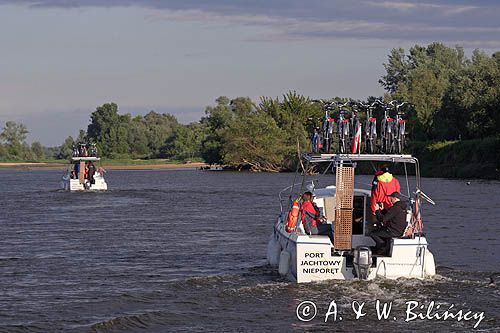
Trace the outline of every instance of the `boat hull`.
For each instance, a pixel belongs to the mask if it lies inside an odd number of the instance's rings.
[[[80,183],[79,179],[71,179],[69,174],[65,175],[61,181],[60,185],[63,190],[75,192],[74,191],[107,191],[107,184],[103,177],[97,173],[94,177],[95,183],[91,184],[87,182],[85,183]]]
[[[270,242],[274,243],[274,253],[277,253],[279,243],[279,251],[288,253],[289,263],[278,262],[281,271],[283,266],[289,267],[285,275],[290,279],[299,283],[329,280],[352,280],[357,278],[353,263],[352,251],[334,251],[328,237],[320,235],[308,235],[295,232],[289,234],[285,230],[280,218],[274,227]],[[374,256],[367,279],[370,280],[379,277],[394,279],[403,277],[424,279],[435,275],[435,265],[433,256],[430,251],[425,237],[419,237],[412,239],[392,239],[390,256]],[[353,247],[360,245],[370,246],[374,245],[373,239],[362,235],[353,240]],[[268,259],[271,264],[277,260],[268,252]]]

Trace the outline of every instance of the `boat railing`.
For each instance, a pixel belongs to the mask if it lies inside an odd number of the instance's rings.
[[[294,188],[292,187],[298,186],[302,184],[302,182],[298,182],[288,186],[281,190],[278,195],[279,196],[280,208],[280,212],[283,213],[283,204],[285,201],[289,201],[286,203],[290,204],[291,200],[291,196],[292,192],[288,197],[284,197],[282,196],[284,192],[288,190]]]
[[[306,153],[301,156],[304,160],[312,163],[333,162],[349,161],[353,162],[362,161],[376,161],[383,162],[404,163],[408,163],[413,164],[417,163],[417,159],[411,155],[403,154],[314,154]]]
[[[75,162],[76,161],[100,161],[100,159],[99,157],[91,156],[85,156],[80,157],[73,157],[72,156],[71,161]]]

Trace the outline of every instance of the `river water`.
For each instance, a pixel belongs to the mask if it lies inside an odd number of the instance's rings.
[[[293,174],[259,174],[188,170],[130,171],[112,171],[106,176],[110,190],[104,193],[69,193],[56,190],[62,172],[49,170],[0,170],[0,332],[266,332],[312,331],[325,330],[342,332],[391,331],[406,332],[423,331],[461,332],[472,330],[482,312],[484,317],[475,330],[483,332],[500,332],[500,182],[471,180],[470,186],[465,180],[423,179],[423,189],[438,205],[424,207],[424,221],[430,247],[436,259],[438,276],[431,280],[400,279],[395,281],[381,279],[369,282],[331,282],[297,285],[283,279],[266,265],[266,246],[279,210],[277,192],[292,182]],[[432,300],[443,309],[470,311],[479,317],[469,320],[409,319],[405,311],[412,300],[427,309]],[[309,322],[297,320],[296,307],[304,301],[315,302],[318,316]],[[378,320],[375,309],[376,300],[393,305],[389,319]],[[353,300],[364,304],[365,316],[356,319],[351,307]],[[358,176],[357,183],[370,183],[370,176]],[[337,317],[325,314],[337,305]]]

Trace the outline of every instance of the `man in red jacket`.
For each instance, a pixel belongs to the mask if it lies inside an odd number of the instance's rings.
[[[377,204],[381,202],[385,209],[389,209],[393,204],[390,199],[389,195],[395,192],[400,193],[400,184],[398,180],[390,173],[388,168],[389,167],[385,166],[375,173],[375,177],[372,183],[371,200],[371,209],[373,217],[373,220],[375,220],[375,216],[377,209]]]

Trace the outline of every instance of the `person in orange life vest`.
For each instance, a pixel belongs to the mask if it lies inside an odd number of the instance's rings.
[[[374,221],[375,217],[378,203],[381,203],[385,209],[389,209],[393,204],[390,200],[389,195],[395,192],[400,192],[400,184],[398,180],[389,172],[389,168],[387,166],[383,166],[380,170],[376,172],[372,183],[371,200],[371,209]]]
[[[300,209],[301,217],[301,221],[307,234],[314,235],[328,235],[331,241],[332,245],[334,241],[333,234],[333,230],[331,225],[326,223],[322,223],[322,219],[320,211],[316,204],[312,201],[313,197],[312,192],[305,192],[302,196],[302,203]]]

